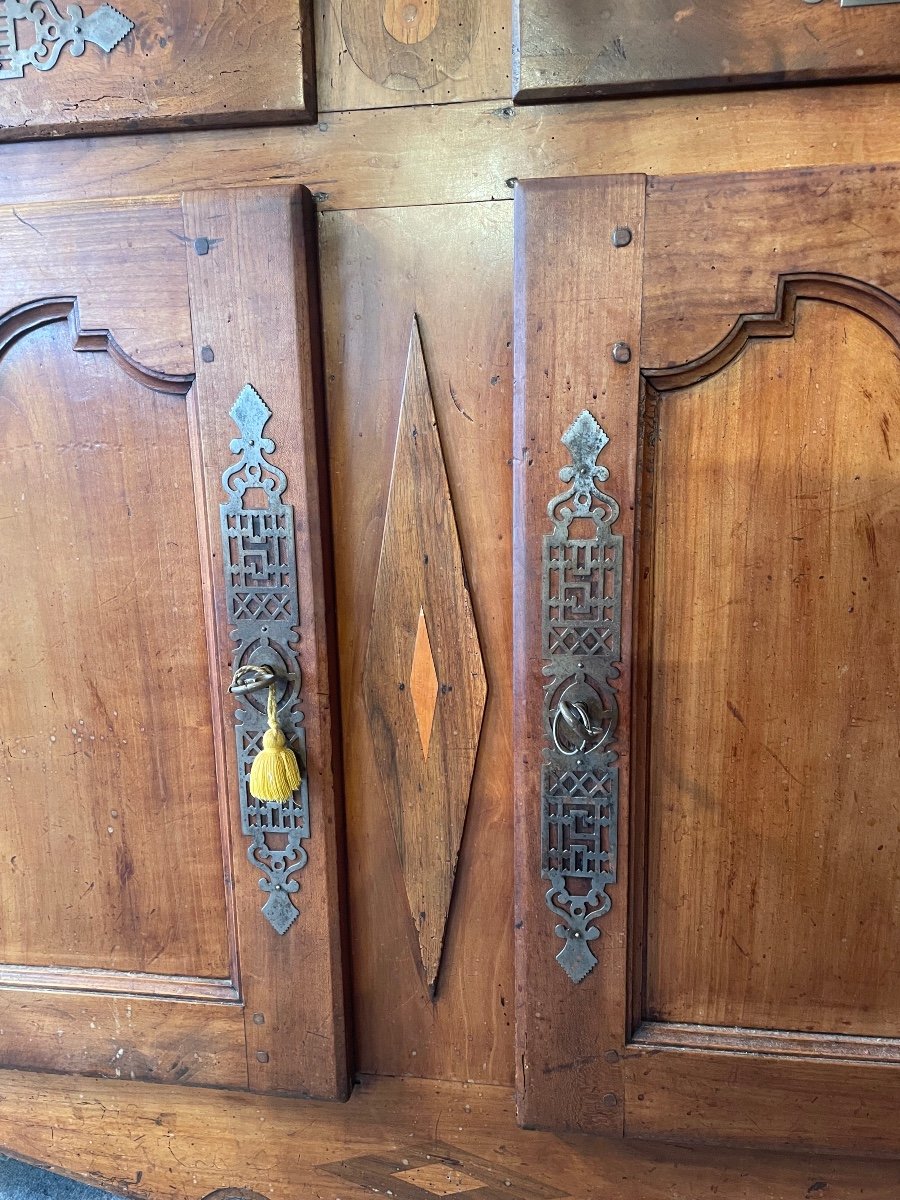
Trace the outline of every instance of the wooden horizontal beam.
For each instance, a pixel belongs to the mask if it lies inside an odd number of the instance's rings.
[[[329,113],[315,126],[126,136],[6,145],[0,157],[0,203],[16,204],[80,198],[150,195],[225,186],[301,183],[312,189],[322,209],[389,207],[511,198],[515,179],[612,173],[685,174],[847,163],[881,163],[897,159],[896,117],[900,84],[871,83],[850,87],[820,87],[515,108],[505,100]]]
[[[105,1081],[0,1071],[0,1148],[134,1198],[201,1200],[223,1189],[222,1196],[294,1200],[308,1196],[360,1200],[375,1193],[410,1198],[431,1195],[427,1182],[482,1187],[477,1194],[511,1200],[623,1200],[661,1200],[672,1195],[727,1196],[729,1200],[758,1200],[759,1196],[803,1197],[813,1188],[836,1200],[883,1200],[895,1195],[896,1163],[778,1154],[669,1147],[517,1130],[511,1092],[503,1088],[416,1080],[365,1078],[347,1104],[289,1100],[174,1086]]]

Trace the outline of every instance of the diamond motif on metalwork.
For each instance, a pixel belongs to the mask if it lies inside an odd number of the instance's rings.
[[[223,475],[223,488],[230,498],[220,506],[227,612],[233,642],[232,671],[249,664],[272,666],[280,678],[278,700],[280,724],[302,763],[305,757],[300,668],[295,647],[298,637],[299,609],[295,556],[293,508],[280,500],[287,483],[284,473],[268,460],[276,445],[262,433],[272,413],[249,383],[242,389],[230,413],[241,435],[229,444],[238,459]],[[265,691],[241,695],[234,715],[242,830],[249,839],[248,860],[263,874],[258,886],[268,897],[261,911],[277,933],[284,934],[300,914],[290,898],[301,887],[294,875],[304,867],[309,856],[302,842],[309,837],[308,798],[305,771],[300,788],[287,804],[257,801],[249,791],[250,768],[267,727]],[[247,492],[263,497],[264,507],[244,507]],[[271,836],[279,838],[279,846],[268,844]]]
[[[616,880],[619,769],[617,749],[618,702],[613,682],[618,679],[621,645],[622,536],[611,532],[620,513],[617,502],[598,488],[610,472],[596,460],[610,440],[592,415],[585,409],[561,437],[573,460],[559,472],[561,480],[570,486],[547,505],[552,528],[543,541],[542,633],[545,683],[544,721],[545,739],[542,769],[542,877],[550,882],[546,903],[560,921],[554,932],[565,942],[556,959],[576,984],[586,977],[598,961],[590,946],[601,934],[595,923],[612,907],[606,888]],[[592,729],[580,742],[560,735],[560,706],[589,715]],[[568,533],[574,521],[593,521],[595,533],[591,538],[571,538]]]
[[[56,64],[63,50],[68,44],[72,57],[84,55],[86,43],[92,43],[108,54],[134,27],[133,22],[107,2],[86,16],[81,5],[68,5],[65,19],[53,0],[0,0],[0,80],[22,78],[28,65],[47,72]]]

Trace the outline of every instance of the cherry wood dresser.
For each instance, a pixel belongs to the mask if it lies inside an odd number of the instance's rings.
[[[284,1200],[456,1196],[531,1200],[888,1199],[900,1192],[900,82],[900,3],[842,0],[550,3],[546,0],[83,0],[0,0],[0,1150],[144,1200]],[[303,779],[287,803],[256,800],[248,776],[266,730],[269,692]]]

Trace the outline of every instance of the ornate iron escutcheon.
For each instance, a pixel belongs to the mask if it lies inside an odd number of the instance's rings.
[[[41,71],[49,71],[56,63],[67,44],[73,57],[84,54],[86,43],[92,43],[108,54],[134,27],[134,23],[107,2],[85,16],[82,6],[67,5],[67,18],[62,16],[54,0],[0,0],[0,79],[23,78],[26,66],[30,65]],[[31,26],[23,39],[21,25]]]
[[[232,670],[256,665],[277,677],[277,700],[281,725],[302,766],[305,761],[305,734],[300,706],[301,676],[295,647],[300,619],[296,570],[293,508],[280,500],[287,483],[284,473],[265,459],[275,451],[275,442],[261,435],[272,413],[251,385],[244,386],[230,413],[241,435],[231,442],[231,451],[240,457],[223,475],[223,487],[229,498],[220,508],[228,619],[234,644]],[[261,911],[279,935],[285,933],[299,916],[291,897],[301,886],[293,876],[308,862],[303,840],[309,837],[308,798],[305,770],[300,788],[287,803],[257,801],[249,792],[250,769],[267,727],[265,689],[241,693],[235,715],[238,780],[243,833],[251,839],[247,858],[264,873],[258,886],[269,895]],[[255,508],[244,502],[252,498],[261,501]]]
[[[613,682],[618,678],[621,649],[622,536],[611,532],[620,513],[617,502],[597,487],[610,473],[596,461],[609,439],[594,417],[585,409],[562,436],[573,462],[560,471],[560,478],[570,486],[547,505],[553,529],[543,539],[542,643],[544,662],[544,732],[546,741],[542,767],[542,877],[551,882],[546,898],[549,909],[562,920],[555,933],[565,941],[556,959],[574,982],[583,980],[598,962],[589,944],[601,935],[594,923],[612,907],[606,889],[616,878],[619,771],[615,744],[619,710]]]

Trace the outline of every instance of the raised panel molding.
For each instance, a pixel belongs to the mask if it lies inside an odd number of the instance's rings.
[[[313,120],[316,110],[313,53],[313,19],[311,0],[261,0],[254,4],[183,0],[115,0],[115,4],[90,0],[0,0],[0,141],[119,132],[242,126]]]
[[[419,948],[426,985],[432,995],[440,966],[444,935],[479,740],[487,686],[418,326],[413,320],[389,496],[364,673],[365,705]]]

